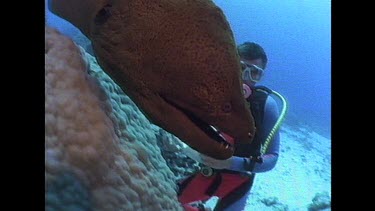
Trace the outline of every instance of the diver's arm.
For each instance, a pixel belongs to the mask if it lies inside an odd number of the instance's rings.
[[[270,150],[263,155],[262,156],[263,162],[261,163],[256,163],[252,172],[255,173],[259,173],[268,171],[272,170],[275,166],[277,162],[279,153],[279,134],[275,134],[275,136],[273,140],[272,141],[270,148],[273,148],[273,150]]]
[[[259,173],[268,171],[274,168],[277,162],[279,153],[280,138],[279,131],[276,131],[272,140],[267,150],[264,155],[262,155],[263,162],[261,163],[256,163],[252,172],[255,173]],[[279,112],[278,107],[276,102],[272,97],[268,97],[265,104],[262,137],[264,141],[275,124],[279,116]]]

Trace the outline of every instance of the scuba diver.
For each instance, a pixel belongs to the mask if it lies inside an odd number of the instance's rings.
[[[241,59],[243,86],[244,97],[251,105],[250,109],[255,121],[256,131],[254,139],[251,144],[239,144],[235,142],[235,148],[234,155],[230,158],[226,160],[217,160],[199,153],[186,145],[182,151],[191,158],[201,163],[201,170],[178,183],[179,188],[178,199],[186,211],[218,211],[222,210],[235,211],[245,210],[246,201],[250,194],[256,173],[266,172],[272,170],[275,166],[278,160],[280,139],[279,132],[280,125],[286,114],[287,106],[285,99],[278,93],[263,86],[254,86],[262,77],[267,64],[267,56],[264,50],[259,44],[252,42],[245,42],[237,47]],[[278,105],[272,96],[276,96],[282,103],[282,109],[280,113]],[[220,134],[226,139],[233,139],[224,133]]]

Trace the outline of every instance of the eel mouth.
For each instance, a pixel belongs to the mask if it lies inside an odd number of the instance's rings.
[[[183,113],[189,119],[209,137],[213,140],[214,140],[213,144],[218,144],[220,150],[222,150],[231,154],[233,154],[234,150],[234,139],[229,135],[219,131],[214,125],[211,125],[207,123],[198,117],[192,112],[188,110],[165,98],[163,98],[164,100],[177,109]]]
[[[224,136],[215,126],[208,124],[202,120],[200,119],[195,115],[193,113],[183,109],[179,109],[184,113],[185,113],[188,118],[207,135],[212,139],[216,141],[223,149],[228,150],[234,151],[234,144],[233,139],[226,139]]]

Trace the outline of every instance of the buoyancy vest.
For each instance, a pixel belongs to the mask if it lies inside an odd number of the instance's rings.
[[[255,122],[256,131],[262,131],[263,120],[264,112],[265,102],[269,94],[265,89],[264,87],[256,87],[252,94],[245,100],[250,103],[250,109]],[[256,132],[253,140],[252,143],[248,144],[240,144],[235,142],[235,150],[234,155],[236,156],[245,157],[256,156],[260,155],[260,147],[262,143],[260,143],[264,140],[260,140],[260,133]]]

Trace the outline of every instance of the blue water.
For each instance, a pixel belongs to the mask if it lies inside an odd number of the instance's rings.
[[[237,44],[247,41],[256,42],[263,46],[268,56],[269,60],[265,75],[262,84],[279,92],[286,97],[290,105],[287,118],[293,121],[300,121],[311,126],[323,135],[330,138],[331,130],[331,0],[274,0],[270,1],[258,0],[238,0],[234,1],[222,0],[213,0],[217,5],[222,8],[232,28]]]
[[[281,93],[289,102],[289,107],[287,119],[287,123],[303,123],[312,126],[316,131],[329,138],[331,133],[331,7],[331,2],[327,0],[275,0],[271,1],[257,0],[238,0],[234,1],[222,0],[213,0],[217,5],[222,8],[232,28],[237,44],[247,41],[256,42],[263,46],[267,53],[269,60],[264,78],[260,83]],[[71,37],[78,43],[82,43],[83,38],[77,38],[80,32],[69,23],[51,14],[47,14],[47,24],[52,25],[63,33]]]

